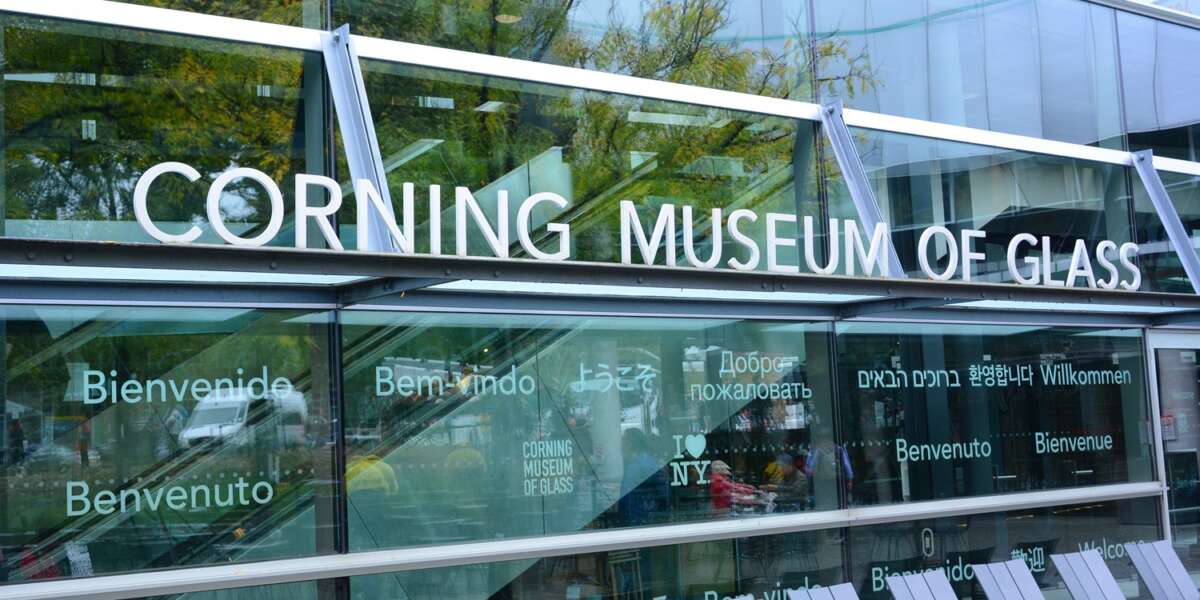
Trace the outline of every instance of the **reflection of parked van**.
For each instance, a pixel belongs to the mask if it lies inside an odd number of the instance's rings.
[[[307,408],[302,394],[294,391],[283,393],[272,390],[256,399],[247,388],[239,389],[214,391],[198,402],[179,435],[179,441],[182,447],[194,447],[212,440],[218,440],[239,444],[246,444],[256,439],[265,440],[275,440],[284,445],[301,444],[305,443],[305,424],[307,420]]]

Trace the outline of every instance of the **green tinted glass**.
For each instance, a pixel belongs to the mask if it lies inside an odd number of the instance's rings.
[[[970,261],[971,281],[1020,283],[1046,286],[1125,288],[1120,283],[1134,284],[1133,268],[1121,262],[1120,245],[1140,240],[1132,237],[1129,185],[1141,188],[1125,166],[856,128],[851,130],[882,216],[890,228],[892,240],[903,268],[913,277],[929,279],[919,263],[921,250],[933,273],[948,273],[953,280],[964,280],[968,251],[984,255]],[[829,179],[831,216],[857,219],[844,180],[835,173]],[[1143,272],[1140,289],[1158,289],[1160,280]],[[934,226],[945,227],[949,234],[934,235],[922,246],[921,239]],[[1079,241],[1079,271],[1069,277]],[[1009,250],[1014,250],[1015,275],[1009,264]],[[981,238],[966,238],[970,231],[982,232]],[[1152,248],[1142,247],[1142,256],[1156,251]],[[1013,242],[1023,233],[1033,237]],[[1128,256],[1133,265],[1138,258]]]
[[[845,542],[845,530],[835,529],[816,532],[805,532],[585,554],[539,560],[513,561],[438,569],[355,577],[350,579],[351,599],[364,600],[409,598],[415,600],[440,598],[529,600],[535,598],[674,598],[702,600],[749,597],[786,600],[787,592],[837,584],[846,580],[842,549]]]
[[[833,445],[828,355],[829,327],[824,324],[712,320],[413,314],[352,310],[343,316],[344,376],[349,450],[347,473],[351,548],[368,549],[782,513],[837,508],[837,479],[847,456]]]
[[[350,23],[352,30],[364,35],[534,61],[587,68],[641,77],[786,98],[808,99],[812,97],[811,57],[832,67],[836,58],[847,57],[845,48],[833,41],[809,40],[808,2],[789,0],[709,0],[685,2],[650,0],[635,2],[608,0],[501,0],[489,3],[475,0],[365,2],[358,0],[332,0],[333,23]],[[847,79],[855,86],[862,82],[864,60],[860,60],[860,69],[847,75],[824,73],[829,81]]]
[[[17,581],[140,570],[150,568],[309,555],[332,551],[331,451],[329,384],[327,375],[329,314],[231,309],[30,307],[3,309],[5,418],[0,545],[10,580]]]
[[[184,162],[198,170],[201,180],[191,183],[178,174],[158,180],[148,196],[148,215],[165,233],[179,234],[196,225],[203,232],[196,242],[220,243],[206,216],[205,196],[212,179],[233,166],[261,169],[287,191],[296,173],[324,171],[324,141],[322,65],[318,54],[102,26],[2,15],[4,125],[3,130],[3,235],[19,237],[154,243],[134,218],[133,191],[140,176],[151,166],[166,161]],[[267,225],[272,211],[265,188],[244,178],[229,186],[219,198],[219,209],[232,233],[252,238]],[[293,246],[292,219],[286,216],[284,230],[272,243]]]
[[[773,227],[782,243],[774,253],[779,264],[798,265],[796,215],[819,215],[814,123],[768,116],[364,60],[364,76],[394,204],[400,206],[405,183],[411,184],[417,253],[524,257],[537,256],[521,239],[519,226],[528,221],[530,244],[548,254],[566,247],[572,260],[621,262],[622,201],[629,201],[636,212],[628,233],[633,263],[665,264],[670,256],[676,265],[767,269],[767,227]],[[356,246],[357,196],[347,201],[339,215],[344,246]],[[491,242],[471,212],[457,225],[460,188],[472,193],[491,230]],[[532,194],[554,192],[565,201],[561,206],[542,201],[525,218],[518,210]],[[551,224],[570,224],[570,237],[566,241]],[[788,220],[768,224],[768,212],[785,214]]]
[[[1149,480],[1153,477],[1150,440],[1145,435],[1148,420],[1143,348],[1138,330],[1085,330],[1048,327],[853,323],[838,327],[838,365],[843,395],[842,421],[854,474],[850,489],[851,504],[879,504]]]
[[[322,27],[325,11],[328,5],[328,0],[121,0],[129,3],[164,8],[281,24],[318,28]]]

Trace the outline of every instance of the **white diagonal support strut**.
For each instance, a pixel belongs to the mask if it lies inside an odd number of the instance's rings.
[[[357,223],[358,227],[368,227],[370,244],[366,251],[393,252],[398,249],[382,217],[394,220],[394,212],[381,155],[357,53],[347,25],[343,25],[334,31],[322,33],[322,45],[331,93],[352,181],[369,180],[382,199],[382,209],[387,215],[381,215],[374,207],[368,211],[368,223]],[[358,203],[369,203],[367,198],[355,198]]]
[[[1190,236],[1186,233],[1179,215],[1154,165],[1154,158],[1151,150],[1144,150],[1133,153],[1132,162],[1175,251],[1195,292],[1200,295],[1200,262]]]
[[[859,222],[869,237],[878,225],[884,222],[873,191],[868,180],[865,170],[842,114],[842,105],[840,101],[823,104],[820,111],[822,127],[829,141],[855,206]],[[899,278],[908,277],[899,261],[891,236],[887,238],[886,250],[889,267],[889,276]]]

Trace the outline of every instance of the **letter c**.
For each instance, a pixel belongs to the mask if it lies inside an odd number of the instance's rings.
[[[147,209],[147,194],[150,186],[157,177],[167,172],[181,174],[194,183],[202,175],[194,168],[186,164],[178,162],[164,162],[153,166],[144,172],[135,185],[133,203],[135,217],[140,226],[153,238],[164,243],[191,243],[200,236],[202,232],[197,226],[193,225],[183,234],[170,234],[161,230],[152,222]]]

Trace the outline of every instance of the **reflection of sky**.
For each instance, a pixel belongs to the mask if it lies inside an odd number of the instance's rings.
[[[770,47],[781,47],[783,39],[790,37],[797,38],[799,33],[807,29],[803,8],[804,2],[796,0],[735,0],[726,8],[727,24],[719,33],[710,39],[717,41],[738,41],[744,44],[765,42]],[[591,38],[600,38],[608,28],[610,20],[622,23],[631,28],[636,28],[647,10],[660,3],[646,0],[580,0],[571,11],[570,21],[574,30]]]
[[[249,204],[248,200],[236,193],[227,190],[222,193],[219,204],[222,212],[227,219],[236,220],[247,220],[252,217],[257,213],[257,209]]]
[[[1091,3],[1041,0],[941,0],[926,3],[816,0],[814,20],[818,37],[836,35],[859,67],[869,68],[872,84],[844,94],[853,108],[1078,143],[1095,143],[1131,131],[1148,131],[1189,124],[1198,119],[1194,101],[1199,63],[1191,59],[1200,32]],[[1200,9],[1200,0],[1138,0],[1187,12]],[[836,58],[826,69],[827,73],[845,72],[848,58]]]

